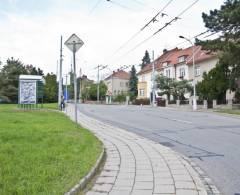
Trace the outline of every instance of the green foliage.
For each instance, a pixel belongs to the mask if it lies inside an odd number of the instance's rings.
[[[219,64],[217,64],[217,66],[211,70],[208,74],[206,73],[203,74],[203,80],[196,85],[197,92],[201,99],[214,100],[212,99],[220,100],[224,100],[226,95],[226,92],[229,87],[229,85],[228,80],[229,82],[227,71],[228,73],[228,68],[227,66],[223,66]]]
[[[2,99],[6,101],[7,102],[17,103],[18,99],[18,91],[19,75],[23,74],[42,75],[43,73],[44,72],[40,69],[39,68],[37,69],[31,65],[29,65],[25,66],[21,61],[17,60],[19,59],[15,60],[14,58],[10,58],[9,60],[8,58],[6,65],[4,65],[0,72],[0,99]]]
[[[58,100],[58,84],[56,80],[57,79],[55,74],[51,73],[50,75],[49,73],[43,78],[45,78],[44,95],[44,102],[48,103],[57,102]]]
[[[129,84],[130,90],[129,90],[131,94],[133,100],[135,96],[136,98],[138,94],[137,83],[138,85],[138,80],[135,67],[134,64],[131,69],[130,75],[130,79]]]
[[[123,94],[118,94],[118,95],[114,97],[113,101],[116,102],[120,102],[121,103],[126,101],[126,98],[127,94],[121,93]]]
[[[240,0],[227,0],[221,7],[219,10],[212,10],[209,14],[203,13],[202,16],[206,27],[213,33],[217,32],[222,33],[220,37],[214,40],[210,40],[204,41],[197,40],[197,44],[202,45],[204,49],[209,49],[207,50],[215,51],[219,53],[219,66],[228,67],[223,69],[226,70],[225,74],[229,74],[225,81],[228,86],[228,88],[232,90],[236,90],[240,88],[236,81],[240,81],[240,54],[239,56],[240,50]],[[213,85],[213,92],[217,88]],[[219,96],[215,94],[214,97]],[[219,70],[220,69],[216,69],[215,71]],[[222,88],[225,89],[225,87]]]
[[[97,90],[98,84],[91,84],[90,87],[87,92],[88,92],[88,96],[90,100],[97,100]],[[101,101],[105,99],[106,94],[107,90],[107,86],[104,84],[105,83],[101,81],[99,85],[99,97]]]
[[[1,195],[47,194],[45,195],[64,194],[85,176],[95,164],[97,159],[101,152],[102,148],[101,144],[94,135],[71,121],[66,116],[61,113],[46,111],[20,111],[16,110],[16,106],[10,105],[0,105],[0,116],[1,120],[0,127],[0,192]]]
[[[150,56],[148,51],[146,49],[145,54],[142,60],[141,69],[142,69],[148,64],[151,62]]]
[[[176,79],[165,77],[167,76],[159,75],[156,79],[157,87],[161,92],[158,93],[160,96],[167,95],[168,100],[170,100],[170,96],[172,95],[176,101],[176,99],[182,100],[183,98],[184,100],[184,94],[189,93],[187,92],[192,92],[192,87],[189,81],[185,80],[177,81]]]

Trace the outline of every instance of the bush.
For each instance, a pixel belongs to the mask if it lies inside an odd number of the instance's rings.
[[[118,95],[114,97],[114,102],[120,102],[121,103],[126,101],[126,94],[118,94]]]
[[[134,100],[133,104],[136,105],[150,105],[150,99],[149,98],[146,98],[142,99],[138,99]]]

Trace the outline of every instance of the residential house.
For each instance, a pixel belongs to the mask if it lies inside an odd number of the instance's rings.
[[[177,80],[193,80],[193,46],[185,49],[180,49],[176,48],[171,50],[164,50],[162,55],[153,62],[149,64],[141,70],[138,74],[139,83],[138,84],[138,98],[150,98],[153,84],[152,80],[153,76],[152,71],[153,65],[154,63],[156,74],[161,74],[165,76],[170,78],[174,78]],[[202,50],[202,46],[194,46],[195,68],[195,78],[197,82],[202,80],[203,72],[209,72],[212,68],[216,66],[218,60],[217,55],[207,52],[209,51]]]
[[[113,71],[113,73],[105,79],[104,78],[104,83],[107,85],[108,89],[107,95],[112,96],[118,96],[116,95],[127,93],[129,90],[129,86],[130,74],[122,70],[117,69],[119,70],[115,71]]]

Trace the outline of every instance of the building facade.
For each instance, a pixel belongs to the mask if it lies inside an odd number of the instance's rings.
[[[106,84],[108,89],[107,94],[108,96],[112,96],[114,97],[121,94],[125,94],[129,92],[129,86],[130,74],[122,70],[116,70],[118,71],[113,71],[113,73],[105,79],[104,78],[104,83]]]
[[[202,80],[203,73],[206,72],[208,73],[211,69],[215,67],[218,61],[217,55],[210,53],[207,51],[203,50],[201,46],[195,46],[184,49],[180,49],[176,48],[168,51],[164,50],[162,55],[153,62],[144,67],[138,74],[138,80],[139,78],[138,87],[138,98],[150,98],[153,86],[153,78],[161,74],[169,78],[175,79],[179,81],[184,79],[185,80],[193,81],[193,74],[195,74],[196,83]],[[195,71],[193,71],[193,52],[194,50],[195,66]],[[155,72],[153,75],[153,64],[155,68]]]

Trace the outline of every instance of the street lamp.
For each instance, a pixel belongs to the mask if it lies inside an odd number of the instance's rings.
[[[195,75],[195,52],[194,43],[189,39],[183,36],[179,36],[179,38],[184,39],[189,42],[192,46],[192,52],[193,68],[193,86],[194,90],[193,99],[193,109],[194,111],[197,110],[197,106],[196,95],[196,90]]]

